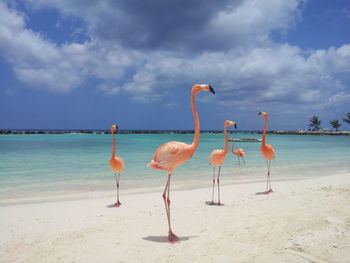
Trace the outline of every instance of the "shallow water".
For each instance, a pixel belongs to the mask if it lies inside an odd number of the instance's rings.
[[[43,196],[52,193],[75,193],[87,191],[98,191],[114,189],[114,177],[108,165],[111,152],[111,135],[79,134],[80,135],[0,135],[0,199],[22,197]],[[336,172],[350,171],[350,136],[287,135],[267,135],[267,143],[273,145],[276,150],[276,158],[272,164],[272,176],[273,180],[295,179],[310,176],[324,175]],[[123,188],[136,189],[143,187],[159,187],[165,184],[166,172],[151,169],[146,166],[151,159],[156,148],[168,141],[179,141],[191,143],[193,138],[193,134],[118,134],[117,139],[117,155],[125,160],[126,169],[121,179]],[[173,177],[174,184],[191,187],[210,185],[212,173],[212,169],[208,163],[208,156],[213,149],[224,149],[224,139],[222,134],[202,134],[199,147],[191,160],[176,169]],[[266,164],[260,153],[260,143],[252,142],[235,142],[235,148],[243,148],[246,153],[246,164],[238,165],[237,158],[229,152],[222,170],[222,179],[232,183],[251,179],[264,180],[266,173]],[[234,138],[261,138],[260,134],[239,134],[234,134]]]

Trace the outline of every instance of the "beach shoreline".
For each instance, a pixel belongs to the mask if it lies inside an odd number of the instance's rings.
[[[0,207],[21,204],[26,204],[46,202],[54,202],[108,197],[115,192],[115,181],[111,173],[108,179],[96,177],[89,181],[91,177],[84,180],[80,180],[51,181],[44,183],[39,181],[27,182],[23,185],[3,185],[0,194]],[[272,167],[272,180],[277,182],[282,181],[293,181],[325,176],[332,174],[344,173],[350,170],[350,163],[345,160],[339,161],[331,161],[324,163],[317,163],[276,166]],[[121,177],[121,195],[127,195],[155,193],[163,192],[166,181],[166,173],[159,171],[154,171],[152,177],[146,176],[140,177],[133,175],[127,170]],[[265,166],[257,167],[249,167],[245,165],[237,165],[236,161],[233,157],[232,160],[226,160],[221,175],[221,182],[225,185],[229,185],[259,183],[264,183],[266,179],[266,170]],[[212,173],[212,168],[208,165],[207,169],[199,174],[188,174],[187,168],[175,172],[172,180],[172,191],[206,189],[211,187]]]
[[[255,194],[264,191],[265,182],[257,182],[227,185],[222,185],[222,201],[226,204],[222,207],[207,206],[205,202],[211,198],[211,187],[185,190],[176,190],[172,192],[172,215],[174,231],[183,239],[179,244],[169,245],[166,240],[167,228],[163,201],[159,192],[123,194],[121,208],[107,208],[115,199],[112,191],[108,196],[91,195],[89,199],[61,200],[22,204],[14,204],[0,207],[1,220],[0,255],[2,262],[38,262],[45,258],[45,262],[95,262],[103,258],[105,262],[254,262],[328,262],[345,262],[350,256],[350,172],[290,181],[273,181],[272,186],[275,192],[269,195]]]

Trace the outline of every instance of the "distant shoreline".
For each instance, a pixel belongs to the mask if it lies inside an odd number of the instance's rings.
[[[42,135],[61,134],[111,134],[110,130],[99,130],[85,129],[69,130],[59,129],[55,130],[35,129],[0,129],[0,135],[29,135],[38,134]],[[350,135],[350,131],[307,131],[303,130],[295,131],[286,131],[279,130],[275,131],[267,131],[268,134],[289,135],[343,135],[348,136]],[[192,134],[195,132],[192,130],[119,130],[118,133],[121,134]],[[200,134],[218,134],[222,133],[222,130],[203,130]],[[245,134],[261,134],[263,131],[238,131],[234,133]]]

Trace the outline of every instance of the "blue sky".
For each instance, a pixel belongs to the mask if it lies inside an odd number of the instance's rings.
[[[236,121],[240,130],[261,130],[262,118],[256,114],[261,110],[269,113],[269,129],[280,129],[293,130],[307,127],[308,119],[314,115],[319,115],[323,127],[329,127],[329,120],[340,119],[350,110],[350,1],[340,0],[329,1],[325,0],[239,0],[207,1],[183,0],[171,1],[155,0],[103,1],[81,0],[34,0],[20,1],[0,0],[0,128],[92,128],[105,129],[116,122],[122,129],[193,129],[193,121],[189,99],[190,87],[195,83],[211,83],[217,94],[198,93],[197,103],[202,129],[221,129],[224,121],[228,119]],[[349,125],[343,124],[342,129],[350,129]]]

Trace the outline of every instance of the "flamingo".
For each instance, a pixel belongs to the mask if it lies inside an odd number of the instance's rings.
[[[225,145],[225,149],[223,150],[213,150],[210,155],[209,159],[209,163],[213,166],[213,181],[212,196],[212,200],[211,205],[215,205],[214,200],[214,194],[215,174],[215,167],[219,165],[218,176],[217,174],[218,194],[218,201],[217,205],[224,205],[220,203],[220,194],[219,179],[221,167],[225,160],[225,158],[228,152],[228,140],[226,128],[228,126],[234,126],[237,130],[237,126],[236,123],[232,121],[226,120],[224,123],[224,129]]]
[[[114,173],[116,181],[116,196],[117,202],[112,206],[116,207],[120,207],[121,203],[119,200],[119,185],[120,173],[124,171],[124,162],[122,158],[115,156],[116,152],[116,142],[114,137],[114,133],[116,130],[117,132],[119,127],[115,125],[112,125],[111,127],[112,139],[112,155],[110,161],[109,159],[109,164],[111,168]],[[118,176],[117,174],[118,172]]]
[[[245,153],[243,149],[241,148],[240,148],[236,150],[234,150],[234,143],[232,143],[232,153],[237,156],[239,164],[240,164],[240,160],[241,158],[243,162],[245,165],[245,161],[243,157],[245,156]]]
[[[192,157],[198,146],[200,137],[200,124],[195,102],[195,97],[197,93],[204,91],[209,91],[215,94],[215,92],[212,87],[208,84],[196,84],[192,87],[191,96],[191,102],[195,128],[194,137],[192,144],[185,144],[187,143],[172,141],[174,142],[168,142],[162,145],[156,150],[152,159],[148,166],[154,169],[167,171],[168,176],[164,191],[162,196],[164,201],[167,216],[168,226],[168,239],[170,243],[175,243],[179,241],[179,237],[173,233],[171,228],[170,209],[170,183],[171,177],[176,167],[180,165],[188,160]]]
[[[267,179],[266,194],[272,193],[274,191],[271,189],[270,172],[270,168],[271,160],[275,158],[275,150],[273,146],[268,144],[266,144],[266,132],[267,124],[268,114],[264,112],[259,112],[258,116],[259,115],[262,115],[264,119],[264,127],[263,131],[262,138],[261,152],[266,161],[267,167]]]

